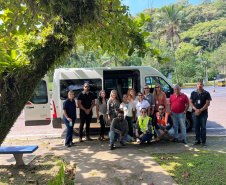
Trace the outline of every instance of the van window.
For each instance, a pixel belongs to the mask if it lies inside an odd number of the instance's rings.
[[[30,100],[30,102],[32,102],[34,104],[40,104],[47,103],[48,101],[48,95],[47,90],[46,81],[42,80],[38,85],[35,90]]]
[[[85,83],[89,83],[90,85],[90,91],[94,93],[96,99],[99,93],[102,89],[102,80],[100,79],[70,79],[68,80],[60,80],[60,99],[63,100],[67,99],[68,95],[68,93],[71,89],[74,93],[75,94],[75,98],[77,97],[79,93],[83,91],[84,82]]]
[[[150,77],[146,77],[145,80],[145,85],[146,83],[149,87],[151,92],[153,92],[154,89],[156,84],[160,84],[162,88],[163,92],[165,92],[168,99],[170,96],[170,91],[171,87],[170,86],[163,78],[155,76],[152,77],[148,76]]]

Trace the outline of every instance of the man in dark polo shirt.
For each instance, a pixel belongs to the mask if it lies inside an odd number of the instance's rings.
[[[66,147],[69,147],[74,144],[73,141],[72,134],[73,136],[73,129],[76,118],[76,104],[74,98],[74,93],[73,91],[69,91],[68,93],[68,97],[64,103],[63,104],[63,119],[65,124],[67,128],[65,144]]]
[[[195,125],[196,140],[194,144],[195,145],[201,144],[200,143],[200,139],[201,137],[203,147],[204,146],[207,146],[206,141],[206,123],[208,116],[208,106],[210,105],[210,101],[212,100],[209,92],[205,91],[203,88],[203,82],[198,82],[197,85],[197,90],[193,91],[191,94],[190,100],[190,104],[192,108],[192,116],[193,122]]]
[[[83,89],[84,87],[84,91],[80,92],[77,98],[78,102],[78,105],[80,109],[80,118],[79,135],[79,142],[83,142],[82,138],[83,136],[83,128],[86,121],[86,140],[91,141],[93,140],[89,137],[89,134],[90,124],[92,117],[92,109],[95,105],[95,98],[93,93],[89,91],[90,89],[89,83],[85,83]]]

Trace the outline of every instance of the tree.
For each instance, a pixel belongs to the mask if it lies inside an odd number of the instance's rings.
[[[182,29],[188,25],[188,22],[184,13],[183,12],[181,7],[177,7],[176,5],[168,5],[170,6],[165,6],[161,8],[161,13],[159,14],[157,14],[158,24],[156,25],[158,30],[159,30],[159,35],[160,37],[163,36],[165,37],[165,40],[170,40],[172,50],[175,51],[179,46],[180,38],[179,34],[181,30]],[[177,83],[179,82],[177,74],[177,68],[176,59],[175,61],[175,71],[176,75]],[[174,40],[176,43],[176,48],[174,45]]]
[[[131,55],[135,50],[141,58],[148,52],[154,51],[148,47],[144,41],[144,37],[145,33],[141,33],[139,26],[143,24],[151,18],[142,16],[140,20],[135,21],[131,20],[127,11],[128,7],[122,6],[120,0],[114,0],[110,1],[106,0],[65,0],[61,1],[55,0],[0,0],[0,91],[0,144],[1,144],[13,125],[25,105],[31,96],[35,88],[43,76],[51,69],[65,61],[73,47],[76,49],[76,45],[82,43],[87,51],[90,48],[103,52],[107,52],[112,55],[116,54],[124,58],[126,54]],[[163,60],[157,52],[152,54],[159,61]]]

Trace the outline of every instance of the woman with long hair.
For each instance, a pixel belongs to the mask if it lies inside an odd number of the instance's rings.
[[[157,112],[158,112],[158,107],[160,104],[164,104],[165,106],[165,110],[167,110],[167,102],[166,95],[162,90],[162,88],[160,84],[156,84],[153,92],[154,97],[155,101],[155,107],[154,111]]]
[[[117,118],[118,111],[120,111],[120,103],[118,99],[117,92],[117,90],[112,90],[110,94],[110,97],[108,101],[107,102],[107,111],[108,119],[111,123],[112,121],[116,116]]]
[[[120,105],[121,112],[122,110],[124,113],[124,118],[127,120],[129,128],[129,133],[128,133],[132,138],[133,136],[133,129],[132,114],[132,103],[130,102],[128,102],[128,98],[126,94],[124,94],[123,97],[123,101]]]
[[[135,123],[136,121],[136,104],[138,100],[138,96],[137,98],[135,89],[131,88],[130,88],[127,93],[128,98],[128,102],[131,102],[132,106],[132,122]]]
[[[97,121],[101,122],[100,123],[101,128],[100,129],[100,135],[98,139],[98,140],[102,140],[106,138],[104,138],[105,124],[106,124],[108,120],[107,119],[107,113],[106,115],[107,109],[107,101],[106,94],[105,90],[101,90],[103,91],[100,91],[99,96],[96,102],[96,107]]]

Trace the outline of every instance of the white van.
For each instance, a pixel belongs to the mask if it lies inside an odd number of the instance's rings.
[[[168,101],[173,92],[173,84],[163,75],[157,70],[151,67],[145,66],[127,66],[125,67],[108,67],[86,68],[64,68],[56,69],[54,73],[53,82],[53,93],[52,97],[53,113],[53,118],[52,122],[54,128],[59,128],[63,122],[63,103],[67,97],[68,91],[72,90],[75,94],[75,100],[77,105],[77,97],[80,92],[83,91],[83,84],[87,81],[90,85],[90,89],[94,94],[96,98],[101,90],[104,89],[106,92],[107,97],[109,97],[111,90],[116,89],[119,79],[122,81],[122,94],[126,94],[129,88],[134,88],[138,92],[143,92],[144,85],[148,85],[152,93],[154,88],[157,83],[161,85],[163,90],[166,94]],[[187,126],[187,130],[191,130],[193,126],[191,116],[191,108],[189,108],[186,121]],[[96,109],[94,106],[93,111],[93,117],[91,123],[96,123]],[[77,116],[76,123],[79,123],[79,109],[77,106]]]

